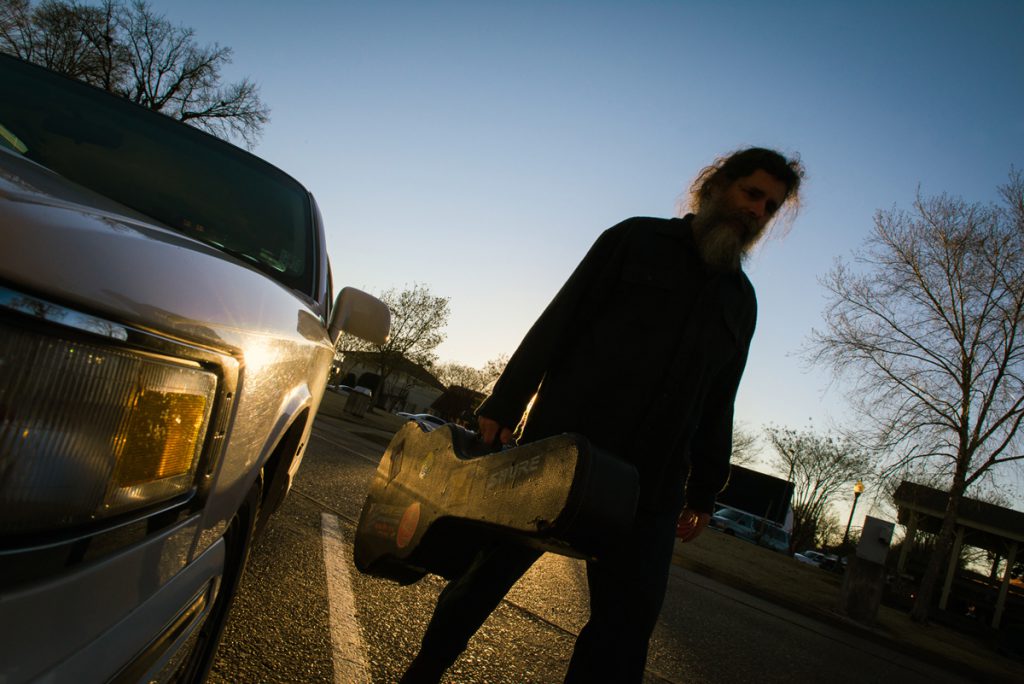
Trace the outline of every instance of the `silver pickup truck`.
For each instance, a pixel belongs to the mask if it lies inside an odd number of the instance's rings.
[[[9,57],[0,56],[0,444],[0,682],[200,681],[205,678],[253,539],[282,501],[300,464],[342,330],[381,343],[388,335],[389,313],[378,299],[346,287],[335,301],[323,229],[317,203],[304,187],[280,170],[222,140],[84,84]]]

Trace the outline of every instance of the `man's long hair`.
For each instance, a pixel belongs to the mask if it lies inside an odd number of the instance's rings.
[[[691,212],[698,213],[702,205],[714,190],[726,187],[735,180],[748,176],[760,169],[765,171],[783,183],[787,189],[784,204],[788,212],[794,214],[799,206],[799,192],[801,183],[805,175],[805,171],[798,154],[788,158],[773,150],[752,146],[718,158],[710,165],[701,170],[691,185],[688,204]]]

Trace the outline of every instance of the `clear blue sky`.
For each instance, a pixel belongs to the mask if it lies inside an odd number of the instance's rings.
[[[919,186],[927,195],[947,191],[970,200],[990,201],[1012,165],[1024,166],[1024,1],[817,2],[279,2],[168,0],[151,3],[175,22],[193,27],[200,43],[218,42],[235,50],[229,78],[246,75],[258,82],[272,117],[255,152],[293,175],[315,192],[326,221],[336,285],[350,284],[374,292],[419,281],[452,300],[452,317],[440,358],[476,366],[514,347],[602,229],[632,215],[672,216],[678,198],[696,171],[720,153],[753,143],[800,153],[809,171],[804,208],[787,236],[767,243],[747,268],[759,296],[759,323],[737,407],[738,419],[753,429],[770,422],[795,427],[846,420],[842,395],[823,370],[807,371],[797,351],[821,319],[825,293],[817,282],[838,256],[848,256],[871,229],[875,210],[909,205]],[[623,359],[621,369],[609,369],[610,392],[616,373],[644,364],[644,359]]]

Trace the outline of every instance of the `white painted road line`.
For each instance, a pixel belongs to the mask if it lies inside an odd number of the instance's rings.
[[[335,684],[369,684],[370,680],[360,627],[355,617],[355,605],[346,556],[349,546],[344,543],[336,516],[323,511],[321,515],[323,544],[326,570]]]

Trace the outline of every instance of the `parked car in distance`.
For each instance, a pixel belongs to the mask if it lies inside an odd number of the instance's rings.
[[[422,428],[426,431],[430,431],[447,424],[447,421],[431,414],[422,413],[416,414],[412,414],[404,412],[398,412],[397,416],[416,422]]]
[[[841,573],[845,571],[847,564],[847,557],[840,558],[837,554],[826,554],[819,567],[828,570]]]
[[[820,567],[826,559],[825,554],[812,550],[806,550],[802,552],[794,554],[793,558],[799,562]]]
[[[790,535],[780,526],[764,518],[726,506],[720,506],[710,518],[709,526],[724,533],[759,545],[772,550],[789,554]]]
[[[0,682],[197,682],[205,679],[254,540],[284,499],[303,458],[342,330],[382,344],[388,335],[389,311],[378,299],[346,287],[335,300],[321,215],[310,192],[284,172],[231,144],[117,96],[5,55],[0,57],[0,186],[0,463]]]

